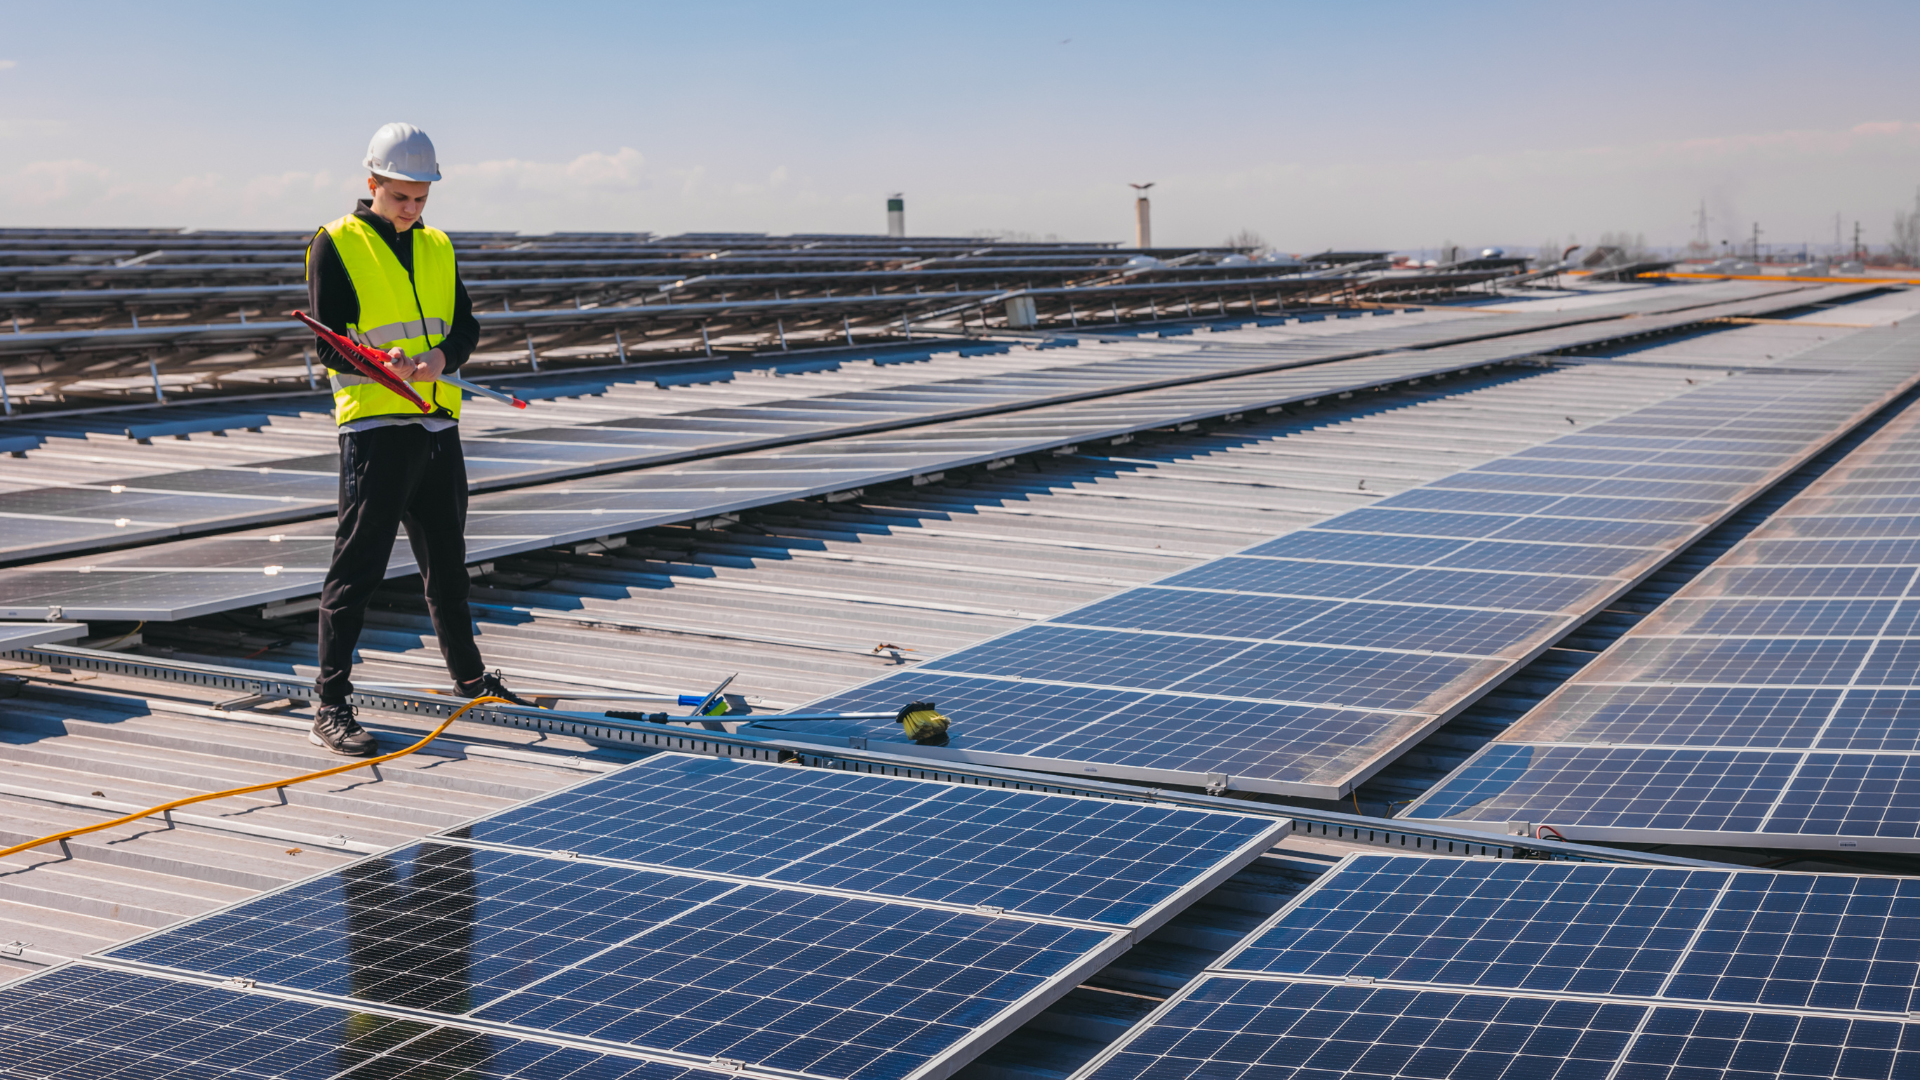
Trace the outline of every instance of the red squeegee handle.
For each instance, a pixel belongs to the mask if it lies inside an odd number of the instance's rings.
[[[312,329],[317,336],[331,346],[360,372],[386,388],[406,398],[424,413],[432,412],[433,408],[387,366],[387,355],[379,351],[359,344],[332,331],[303,312],[294,310],[293,315]]]

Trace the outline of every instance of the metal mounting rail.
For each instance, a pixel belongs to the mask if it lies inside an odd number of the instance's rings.
[[[1691,867],[1724,867],[1719,863],[1589,845],[1494,834],[1450,826],[1376,818],[1162,788],[1084,780],[1027,771],[887,753],[860,745],[841,750],[750,731],[730,732],[610,718],[599,714],[486,704],[472,708],[464,719],[493,725],[569,736],[607,745],[704,754],[968,784],[1187,806],[1294,820],[1299,833],[1413,853],[1505,858],[1618,862]],[[82,671],[235,692],[262,701],[310,701],[312,683],[276,673],[65,646],[49,645],[11,650],[1,655],[63,672]],[[363,710],[440,720],[465,705],[465,698],[374,689],[355,693],[349,701]],[[719,718],[687,718],[688,723],[709,723]]]

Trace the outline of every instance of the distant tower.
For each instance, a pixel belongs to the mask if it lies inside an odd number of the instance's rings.
[[[887,216],[888,236],[898,238],[905,237],[904,214],[904,204],[903,193],[894,193],[887,198]]]
[[[1151,240],[1150,204],[1146,191],[1156,185],[1150,182],[1143,184],[1130,184],[1138,193],[1136,203],[1136,248],[1144,249],[1152,247]]]

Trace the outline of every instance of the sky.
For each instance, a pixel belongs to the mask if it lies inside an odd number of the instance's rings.
[[[1206,245],[1250,229],[1284,251],[1498,245],[1526,252],[1624,230],[1665,246],[1693,239],[1704,203],[1710,240],[1743,243],[1832,245],[1836,223],[1878,245],[1920,190],[1920,4],[1905,2],[1390,2],[1060,2],[566,3],[117,3],[0,0],[0,226],[311,228],[346,211],[364,186],[366,141],[382,122],[411,121],[433,136],[443,169],[426,218],[446,229],[880,233],[888,194],[904,192],[910,235],[1006,233],[1131,242],[1131,182],[1152,182],[1155,242]]]

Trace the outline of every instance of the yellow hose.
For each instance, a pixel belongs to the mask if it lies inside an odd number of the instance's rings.
[[[467,711],[479,705],[492,702],[511,704],[507,699],[489,696],[472,699],[456,711],[431,732],[410,746],[394,752],[291,778],[182,798],[97,824],[72,829],[0,849],[0,858],[47,844],[128,823],[196,803],[288,786],[390,761],[416,752],[437,738]]]

